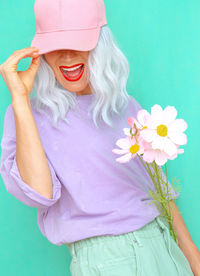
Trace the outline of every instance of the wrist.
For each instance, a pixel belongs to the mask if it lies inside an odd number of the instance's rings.
[[[12,108],[14,112],[14,113],[20,115],[21,113],[24,117],[25,112],[26,112],[30,113],[28,112],[32,111],[31,107],[30,98],[26,97],[22,96],[24,97],[17,97],[12,100]]]
[[[28,106],[31,107],[30,98],[29,96],[17,96],[16,98],[16,96],[12,98],[12,106],[14,109],[21,108]]]

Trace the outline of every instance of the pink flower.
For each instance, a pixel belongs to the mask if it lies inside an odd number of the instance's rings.
[[[176,145],[177,147],[177,153],[171,156],[170,156],[166,153],[163,151],[159,149],[152,149],[151,143],[148,143],[144,141],[143,144],[145,151],[144,149],[144,154],[142,156],[143,160],[149,163],[155,161],[157,165],[161,166],[165,164],[166,163],[168,159],[172,160],[176,158],[178,153],[179,154],[180,154],[184,152],[184,149],[182,149],[178,148],[178,145]]]
[[[131,128],[123,128],[124,133],[127,137],[124,139],[120,139],[116,144],[123,149],[114,149],[113,152],[119,154],[126,154],[122,157],[117,159],[116,160],[122,163],[127,162],[134,158],[136,154],[142,155],[144,161],[150,163],[154,161],[161,166],[165,164],[168,159],[172,160],[176,158],[178,154],[184,153],[184,150],[179,148],[179,146],[186,143],[187,139],[186,135],[182,132],[188,127],[185,121],[181,119],[175,119],[177,114],[176,109],[172,106],[167,106],[163,111],[160,105],[155,104],[151,109],[151,114],[146,110],[142,109],[138,111],[137,115],[137,119],[133,117],[128,117],[128,123]],[[131,150],[133,151],[131,155]]]
[[[128,119],[128,123],[131,127],[131,128],[123,128],[124,134],[127,136],[131,136],[130,130],[132,129],[132,133],[135,134],[137,133],[137,136],[139,136],[139,132],[145,128],[148,120],[149,114],[147,111],[142,109],[137,114],[137,119],[133,117],[129,117]]]
[[[140,155],[145,152],[144,151],[143,145],[141,139],[136,140],[134,136],[132,139],[129,135],[128,137],[120,139],[117,140],[116,145],[120,147],[122,149],[112,149],[112,152],[118,154],[124,154],[123,156],[116,159],[116,161],[120,163],[124,163],[128,162],[136,156],[136,154]]]
[[[161,106],[155,104],[151,109],[151,115],[145,110],[140,110],[137,116],[139,123],[144,126],[144,124],[147,126],[140,131],[140,135],[146,142],[151,143],[152,149],[158,149],[163,152],[169,157],[177,156],[177,153],[180,153],[180,149],[178,152],[178,146],[183,145],[187,143],[187,136],[183,133],[187,128],[187,123],[182,119],[175,119],[177,115],[177,110],[172,106],[168,106],[163,110]],[[156,154],[159,156],[160,152]],[[158,160],[161,157],[157,157]],[[164,160],[164,154],[163,157]]]

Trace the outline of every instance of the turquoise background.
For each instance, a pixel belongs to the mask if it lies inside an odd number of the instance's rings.
[[[127,89],[128,93],[134,96],[144,108],[150,111],[151,106],[157,103],[164,108],[168,105],[174,105],[178,111],[178,118],[182,118],[189,124],[186,133],[188,137],[188,144],[182,147],[186,151],[176,159],[167,163],[169,180],[175,176],[180,180],[181,194],[176,202],[194,242],[200,250],[200,238],[199,234],[200,222],[199,218],[200,204],[199,197],[200,193],[199,176],[200,167],[198,158],[200,153],[199,141],[200,129],[200,79],[199,75],[200,69],[200,2],[196,0],[187,1],[183,0],[172,1],[126,0],[105,0],[108,24],[111,29],[121,49],[128,58],[130,65],[130,74]],[[21,203],[6,191],[2,178],[0,178],[0,219],[1,223],[0,232],[0,240],[1,248],[0,252],[1,268],[1,274],[9,276],[47,276],[57,276],[70,275],[69,266],[71,259],[68,249],[64,245],[60,246],[53,245],[41,234],[37,225],[37,210]],[[34,6],[34,0],[25,1],[3,0],[0,3],[0,20],[1,44],[0,65],[16,50],[29,47],[35,31]],[[0,135],[2,135],[4,114],[7,107],[11,102],[11,96],[1,76],[0,78]],[[18,70],[26,70],[31,62],[30,57],[19,61]]]

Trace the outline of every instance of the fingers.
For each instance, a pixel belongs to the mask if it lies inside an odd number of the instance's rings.
[[[40,64],[40,56],[36,56],[38,57],[32,59],[32,62],[30,66],[27,71],[32,73],[32,74],[35,78],[35,76],[39,68]]]
[[[23,49],[17,50],[8,58],[4,64],[5,66],[9,64],[10,65],[17,65],[20,61],[22,58],[31,57],[36,57],[38,54],[39,49],[38,49],[34,47],[28,47]]]

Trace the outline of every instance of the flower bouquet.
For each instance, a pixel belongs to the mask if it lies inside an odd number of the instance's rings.
[[[138,156],[150,177],[155,187],[155,191],[151,190],[147,193],[153,200],[151,203],[155,204],[160,213],[160,215],[165,217],[169,225],[170,234],[178,245],[177,235],[174,231],[173,226],[173,217],[170,210],[170,201],[172,198],[169,193],[169,188],[166,163],[168,159],[172,160],[176,158],[178,154],[184,153],[184,150],[178,147],[187,143],[187,136],[183,133],[187,128],[187,123],[182,119],[176,119],[177,111],[174,106],[168,106],[163,110],[161,106],[156,103],[151,109],[151,115],[147,110],[142,109],[137,112],[137,118],[131,117],[128,118],[128,122],[129,128],[124,128],[123,131],[126,136],[127,137],[117,140],[116,145],[121,149],[112,149],[112,152],[116,154],[121,154],[124,155],[116,159],[116,162],[125,163]],[[174,185],[178,183],[175,177],[173,187],[175,191],[180,191],[180,187]],[[166,180],[163,178],[161,166],[165,165]]]

